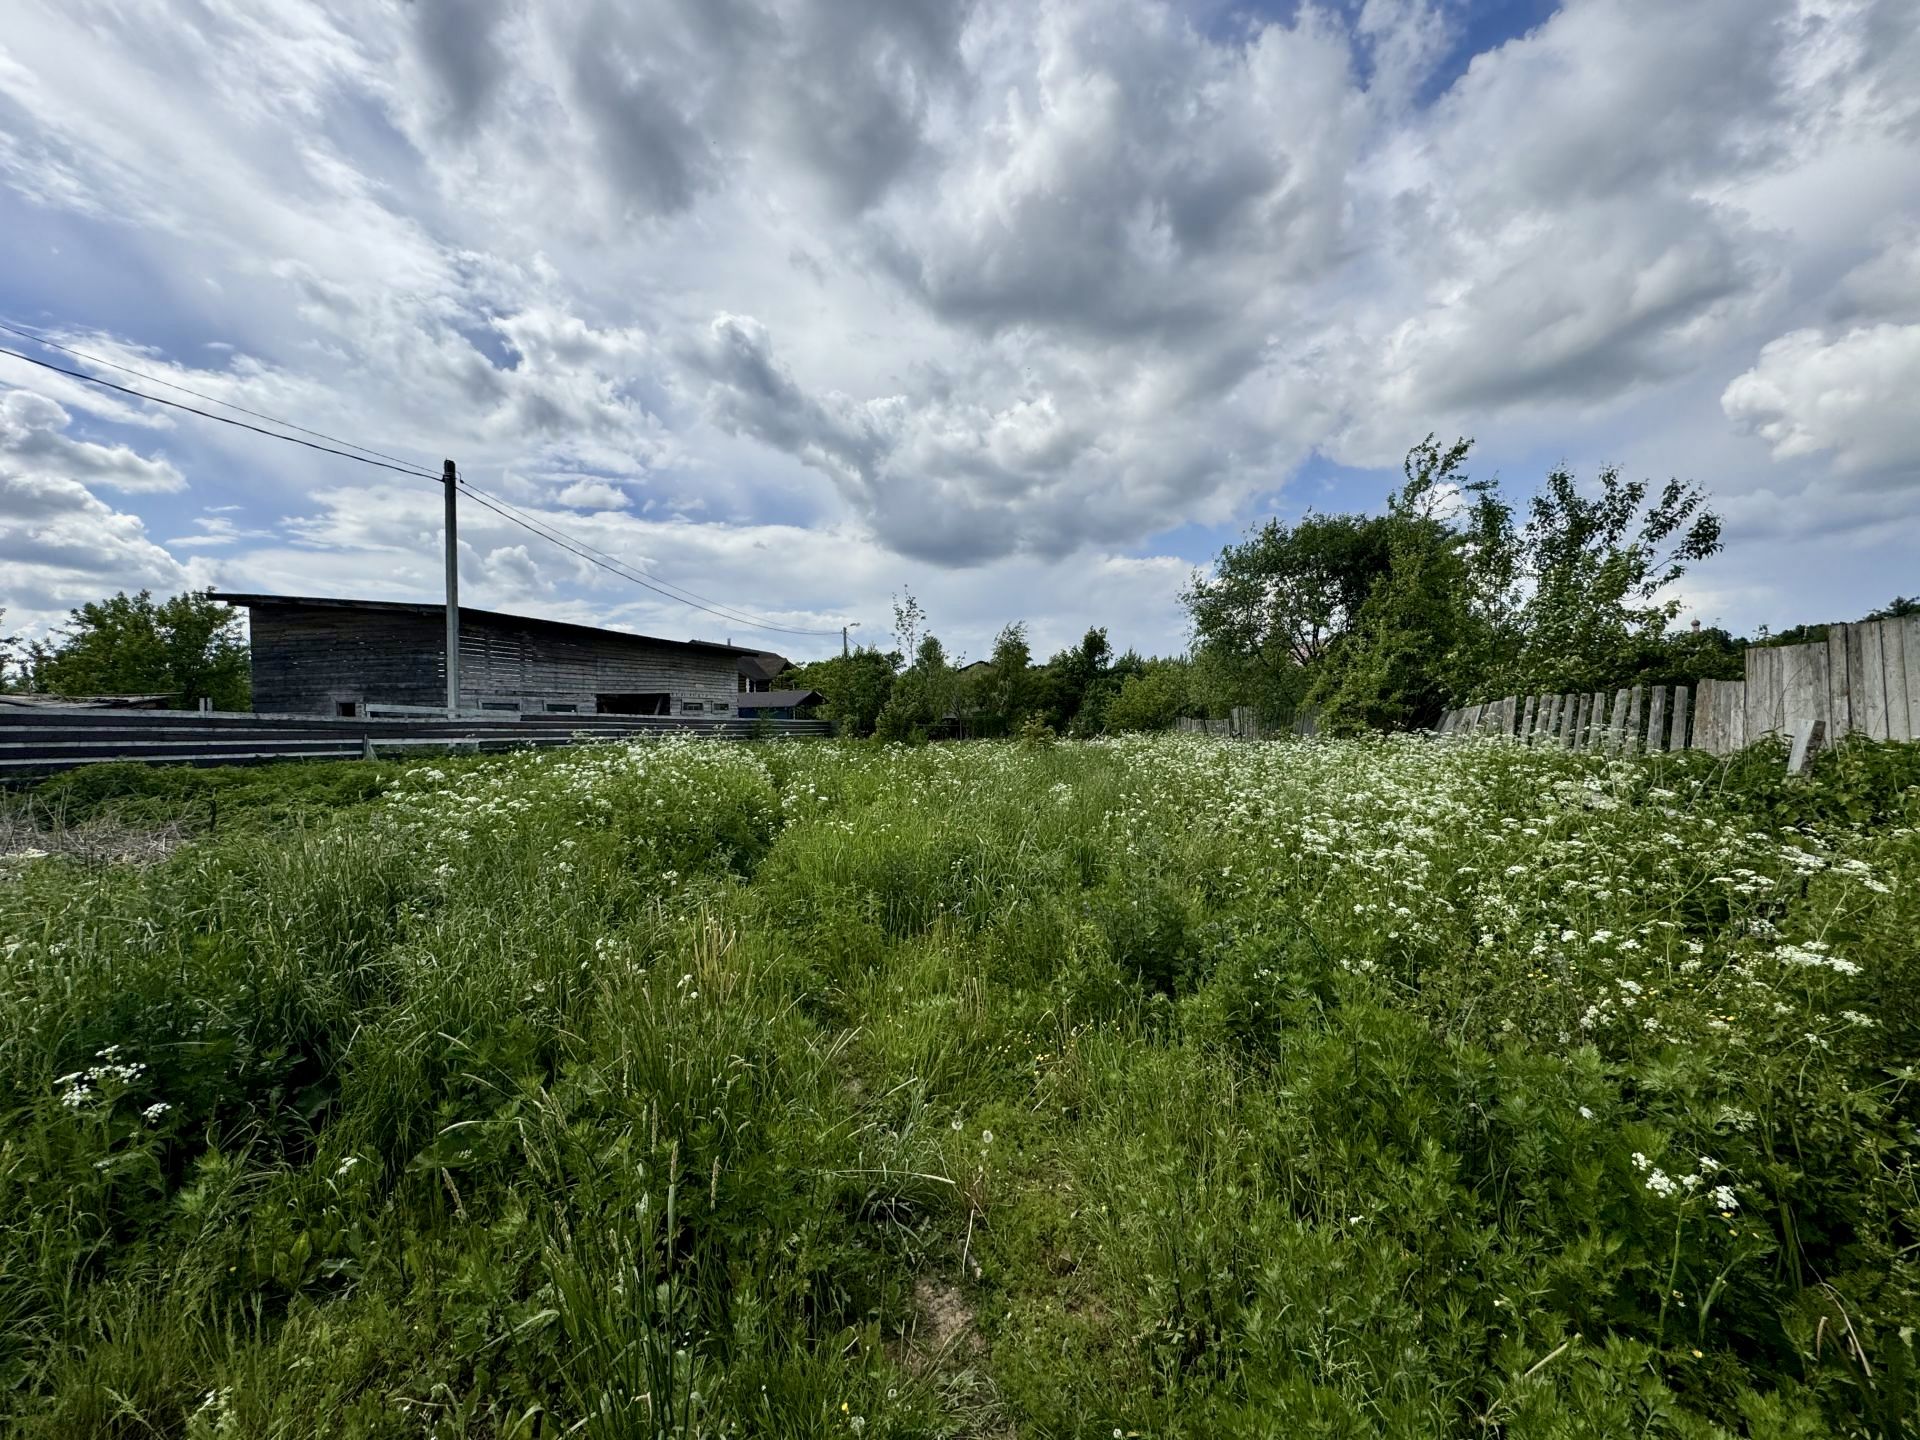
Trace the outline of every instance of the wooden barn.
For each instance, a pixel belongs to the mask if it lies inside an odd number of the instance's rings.
[[[660,639],[577,624],[460,607],[460,709],[523,713],[731,716],[738,693],[739,658],[756,652],[725,644]],[[264,714],[364,715],[370,706],[445,709],[445,608],[436,604],[224,593],[214,598],[249,611],[254,710]]]

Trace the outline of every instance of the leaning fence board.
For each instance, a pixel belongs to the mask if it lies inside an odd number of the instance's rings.
[[[1815,719],[1795,729],[1792,734],[1787,773],[1796,775],[1806,773],[1813,756],[1822,747],[1826,723],[1824,719]]]
[[[1519,731],[1520,738],[1524,741],[1530,741],[1532,731],[1536,718],[1536,709],[1539,698],[1535,695],[1528,695],[1525,700]]]
[[[1616,748],[1626,754],[1636,753],[1639,747],[1643,687],[1635,686],[1621,692],[1620,701],[1625,703],[1616,704]]]
[[[1673,711],[1670,723],[1670,748],[1677,751],[1687,748],[1690,692],[1687,686],[1676,686],[1673,695]]]
[[[1573,748],[1579,716],[1579,697],[1570,694],[1563,697],[1561,722],[1558,739],[1562,749]]]
[[[1592,749],[1597,748],[1602,744],[1606,728],[1607,716],[1608,698],[1605,692],[1595,692],[1592,696],[1592,706],[1583,740],[1583,748]]]
[[[1666,717],[1667,686],[1652,687],[1649,697],[1646,736],[1646,748],[1649,753],[1667,750],[1665,727]]]

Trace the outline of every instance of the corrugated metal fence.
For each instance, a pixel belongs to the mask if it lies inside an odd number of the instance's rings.
[[[1771,734],[1793,739],[1797,760],[1809,749],[1851,733],[1881,740],[1920,739],[1920,616],[1879,621],[1832,625],[1824,642],[1747,649],[1744,681],[1701,681],[1693,694],[1688,687],[1623,688],[1613,693],[1519,696],[1448,711],[1437,728],[1441,734],[1494,734],[1569,747],[1638,750],[1697,749],[1724,755]]]
[[[524,716],[355,718],[178,711],[130,711],[36,706],[16,708],[0,705],[0,779],[36,776],[101,761],[213,765],[240,764],[282,759],[392,758],[434,749],[495,750],[665,734],[695,734],[737,739],[823,736],[831,732],[827,722],[631,716]]]

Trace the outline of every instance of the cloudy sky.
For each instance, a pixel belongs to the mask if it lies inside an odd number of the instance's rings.
[[[1256,517],[1380,505],[1407,447],[1429,432],[1476,437],[1476,470],[1523,496],[1554,463],[1702,483],[1727,519],[1728,551],[1688,580],[1693,612],[1737,629],[1852,616],[1920,584],[1920,10],[1911,0],[1349,0],[1317,5],[1216,0],[237,0],[142,4],[9,0],[0,34],[0,319],[177,383],[468,477],[601,549],[780,625],[886,632],[891,593],[911,587],[953,647],[978,656],[1002,622],[1025,618],[1043,652],[1102,622],[1123,646],[1183,648],[1182,582]],[[79,601],[138,585],[437,599],[439,487],[162,410],[0,357],[0,597],[10,629],[43,627]],[[760,632],[659,600],[470,505],[462,519],[462,592],[472,604],[813,652],[826,642]]]

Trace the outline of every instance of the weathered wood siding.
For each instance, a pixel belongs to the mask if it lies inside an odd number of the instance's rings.
[[[667,693],[677,716],[692,701],[706,714],[730,714],[738,696],[735,657],[723,651],[709,653],[609,634],[604,637],[462,612],[461,645],[461,708],[510,707],[540,714],[552,706],[573,705],[576,714],[596,714],[596,695],[610,693]],[[324,606],[261,605],[252,608],[250,627],[254,708],[262,714],[335,714],[340,704],[445,706],[444,622],[436,616]]]

